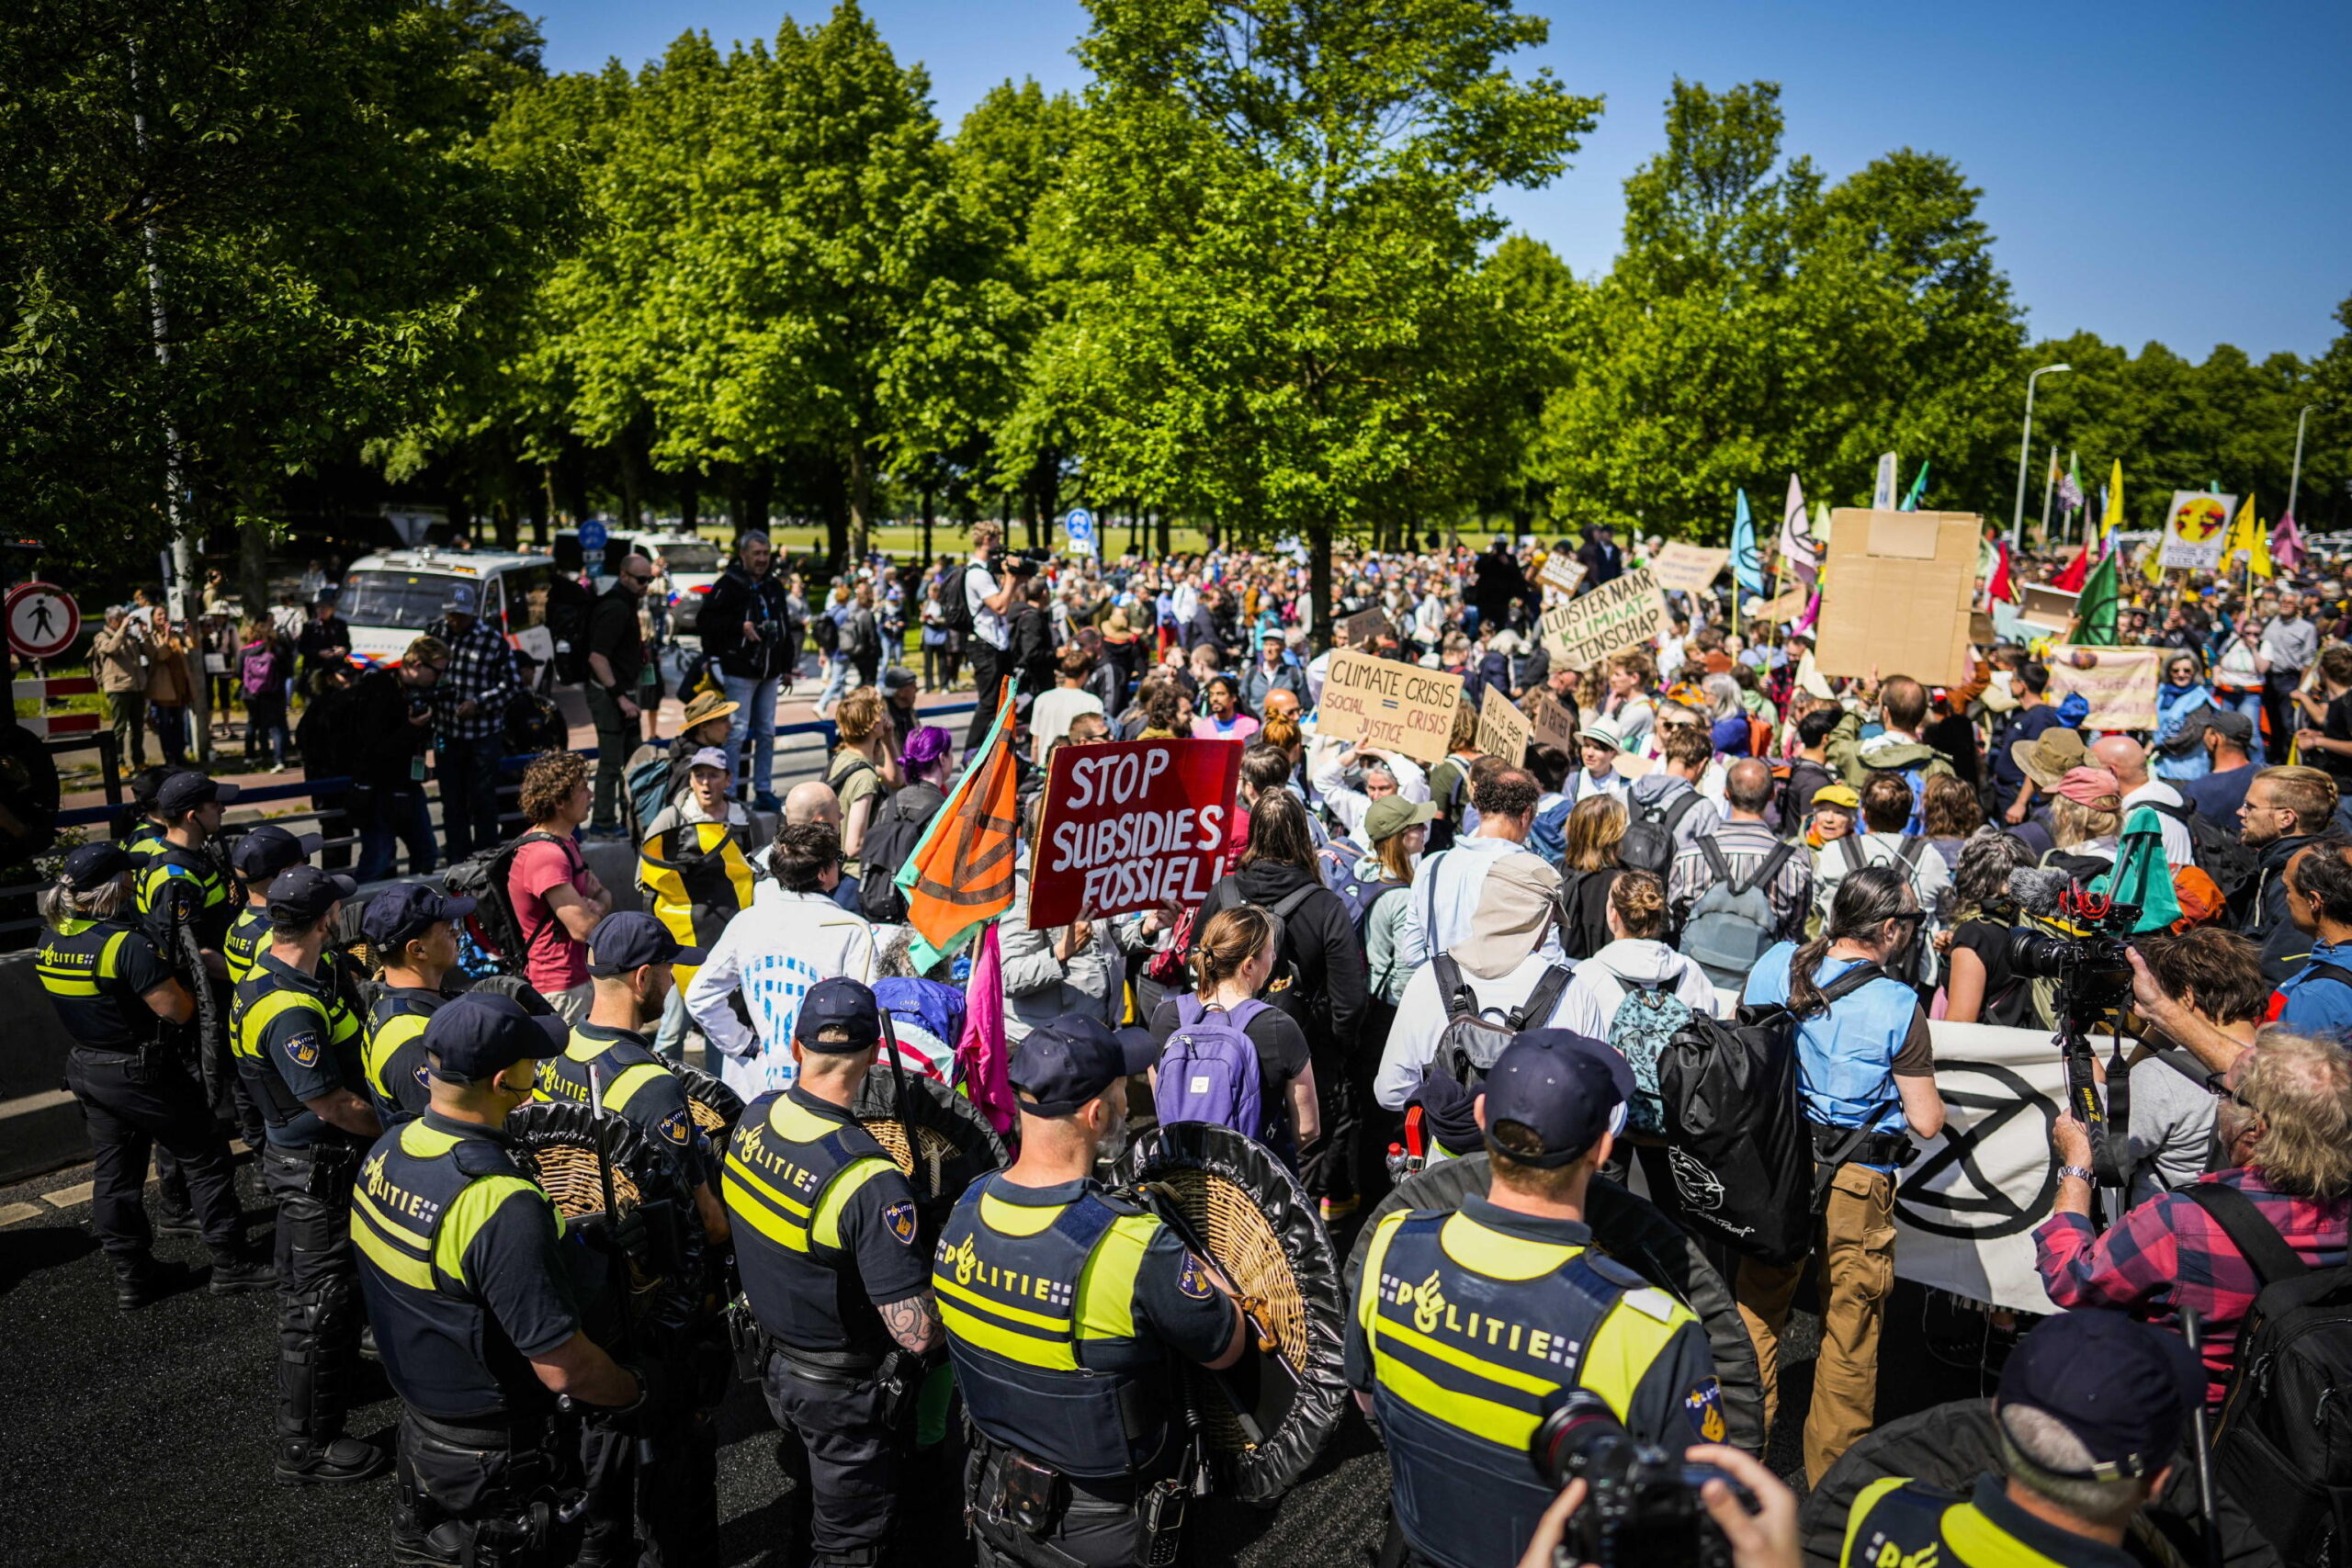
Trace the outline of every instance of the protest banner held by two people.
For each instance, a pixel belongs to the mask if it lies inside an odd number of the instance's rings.
[[[1035,929],[1148,909],[1170,903],[1196,908],[1223,872],[1244,741],[1217,739],[1155,739],[1057,748],[1046,787],[1048,803],[1034,865],[1030,922]]]

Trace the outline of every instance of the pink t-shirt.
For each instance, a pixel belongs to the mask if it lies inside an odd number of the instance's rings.
[[[568,884],[585,897],[586,861],[575,842],[536,840],[518,848],[510,870],[509,893],[526,946],[526,977],[534,987],[549,997],[586,981],[585,944],[572,937],[543,897],[548,890]]]

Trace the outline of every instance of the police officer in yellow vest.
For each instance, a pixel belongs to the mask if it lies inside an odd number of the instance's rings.
[[[267,903],[269,890],[279,873],[315,855],[323,841],[319,834],[297,835],[271,823],[246,829],[231,846],[228,861],[245,888],[246,903],[228,928],[221,947],[228,982],[233,987],[248,977],[255,959],[270,942]]]
[[[431,1017],[447,999],[441,985],[458,960],[458,922],[474,911],[476,900],[443,895],[421,884],[401,884],[382,889],[370,899],[362,916],[361,933],[381,968],[381,988],[370,1004],[365,1028],[364,1063],[368,1094],[387,1129],[422,1114],[430,1100],[429,1075],[422,1036]]]
[[[540,1063],[537,1088],[544,1098],[584,1105],[593,1103],[591,1073],[600,1077],[602,1105],[635,1125],[676,1168],[682,1187],[695,1195],[695,1213],[684,1221],[700,1224],[714,1245],[724,1241],[729,1225],[715,1191],[716,1155],[695,1122],[683,1086],[652,1049],[645,1027],[659,1015],[673,983],[672,964],[700,963],[702,953],[682,947],[652,915],[631,911],[608,915],[591,931],[586,958],[594,990],[588,1019],[571,1026],[564,1052]],[[717,1554],[717,1435],[715,1424],[682,1404],[645,1445],[606,1425],[593,1425],[583,1438],[592,1501],[582,1563],[637,1562],[636,1532],[644,1536],[647,1564],[701,1562]],[[662,1361],[684,1381],[697,1359],[697,1337],[706,1325],[657,1330],[639,1348],[648,1364]]]
[[[236,991],[231,1026],[240,1070],[268,1126],[260,1156],[266,1183],[277,1203],[277,1248],[281,1299],[277,1479],[285,1484],[362,1481],[381,1472],[390,1458],[380,1448],[342,1432],[361,1326],[348,1230],[349,1197],[360,1154],[382,1129],[363,1096],[360,1027],[330,979],[320,975],[322,955],[343,901],[356,890],[352,881],[304,863],[278,874],[268,905],[272,941]]]
[[[1378,1422],[1389,1451],[1395,1521],[1415,1562],[1476,1568],[1517,1561],[1555,1493],[1540,1483],[1527,1450],[1542,1417],[1573,1388],[1596,1393],[1636,1439],[1675,1451],[1724,1436],[1721,1394],[1704,1333],[1688,1306],[1597,1249],[1583,1217],[1586,1189],[1622,1130],[1634,1079],[1626,1059],[1604,1043],[1558,1029],[1523,1032],[1503,1052],[1487,1078],[1476,1110],[1492,1167],[1492,1190],[1454,1211],[1397,1211],[1374,1231],[1346,1337],[1345,1376]]]
[[[1873,1481],[1860,1493],[1849,1517],[1841,1562],[1851,1568],[2129,1568],[2139,1560],[2122,1545],[2136,1514],[2165,1483],[2189,1420],[2205,1395],[2202,1363],[2178,1335],[2116,1313],[2082,1309],[2044,1319],[2018,1343],[2005,1366],[1993,1409],[2006,1476],[1981,1476],[1967,1495],[1897,1476]]]
[[[473,993],[452,999],[434,1015],[423,1037],[431,1077],[429,1109],[380,1137],[367,1154],[351,1205],[359,1275],[388,1378],[402,1402],[393,1531],[396,1561],[405,1563],[548,1565],[570,1562],[579,1491],[568,1422],[558,1418],[558,1395],[616,1413],[658,1407],[661,1389],[617,1363],[582,1330],[571,1243],[551,1201],[520,1172],[503,1131],[508,1113],[532,1097],[536,1063],[560,1051],[566,1035],[561,1019],[532,1016],[512,998]]]
[[[974,1184],[955,1207],[936,1249],[932,1277],[955,1371],[977,1436],[966,1475],[966,1496],[983,1568],[1007,1561],[1046,1568],[1125,1564],[1149,1560],[1182,1517],[1186,1443],[1178,1404],[1178,1359],[1219,1370],[1238,1363],[1250,1347],[1243,1317],[1207,1263],[1189,1252],[1155,1215],[1109,1195],[1091,1179],[1097,1157],[1125,1141],[1127,1078],[1151,1063],[1150,1038],[1139,1030],[1119,1037],[1090,1016],[1065,1015],[1035,1029],[1016,1045],[1009,1073],[1020,1107],[1021,1150],[1013,1165]]]
[[[66,1063],[67,1084],[79,1100],[96,1153],[92,1224],[116,1274],[118,1304],[128,1312],[145,1306],[175,1283],[152,1255],[153,1232],[141,1200],[151,1147],[171,1150],[187,1178],[202,1234],[216,1261],[209,1288],[216,1293],[266,1288],[277,1279],[269,1266],[245,1257],[241,1212],[226,1143],[187,1063],[177,1032],[194,1014],[194,1001],[131,919],[133,859],[120,845],[105,841],[82,847],[66,856],[58,883],[40,896],[43,930],[36,956],[37,974],[74,1045]]]
[[[722,1194],[734,1225],[738,1269],[758,1331],[763,1391],[773,1416],[788,1437],[778,1456],[795,1480],[795,1533],[820,1568],[877,1563],[899,1503],[904,1393],[917,1383],[908,1364],[937,1350],[942,1337],[918,1234],[916,1197],[903,1174],[849,1111],[881,1042],[879,1006],[871,989],[852,978],[829,978],[808,987],[793,1025],[794,1085],[752,1101],[737,1122],[725,1162]]]

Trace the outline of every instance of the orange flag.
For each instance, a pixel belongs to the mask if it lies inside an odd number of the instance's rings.
[[[1008,680],[1001,705],[983,745],[895,879],[907,899],[910,924],[919,941],[911,955],[921,969],[951,952],[975,930],[1012,907],[1016,854],[1017,770],[1010,741],[1016,683]]]

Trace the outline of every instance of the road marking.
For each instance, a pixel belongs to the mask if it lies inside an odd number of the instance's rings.
[[[44,1212],[38,1204],[28,1202],[16,1202],[0,1207],[0,1228],[6,1228],[44,1216]]]
[[[93,1201],[95,1180],[83,1182],[42,1195],[43,1201],[60,1210],[74,1207]]]

